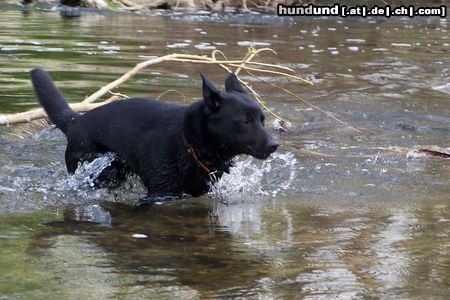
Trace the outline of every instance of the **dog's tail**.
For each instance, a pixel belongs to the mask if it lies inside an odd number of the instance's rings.
[[[35,68],[30,73],[32,82],[37,96],[40,103],[46,112],[50,120],[60,129],[65,133],[79,115],[78,113],[72,110],[58,89],[54,84],[47,72],[39,68]]]

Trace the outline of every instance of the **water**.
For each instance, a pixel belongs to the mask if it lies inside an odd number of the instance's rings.
[[[257,298],[355,299],[370,298],[409,299],[448,299],[450,284],[449,160],[430,157],[407,157],[408,151],[418,145],[449,146],[450,121],[449,88],[449,46],[448,19],[280,19],[270,17],[167,14],[156,13],[152,15],[84,13],[80,18],[63,18],[56,12],[41,10],[26,13],[9,6],[0,11],[0,110],[3,114],[37,107],[27,72],[36,65],[48,69],[69,100],[78,101],[119,76],[144,59],[170,53],[209,54],[212,48],[223,50],[230,59],[244,57],[248,46],[273,48],[279,54],[263,56],[268,61],[288,66],[316,85],[308,86],[276,77],[263,76],[264,80],[284,87],[360,130],[356,132],[297,99],[242,72],[242,77],[252,83],[270,107],[289,121],[289,131],[282,133],[274,131],[283,146],[267,162],[241,157],[232,171],[204,197],[178,200],[144,209],[134,209],[134,202],[146,192],[137,178],[132,178],[121,188],[113,190],[91,188],[92,174],[108,164],[108,157],[87,165],[73,177],[66,175],[64,161],[65,137],[55,129],[32,130],[26,124],[0,128],[0,292],[1,298],[124,298],[128,299],[171,298],[184,299],[234,297]],[[166,63],[151,67],[116,90],[127,95],[155,97],[166,90],[175,89],[183,93],[187,100],[176,94],[166,94],[162,101],[190,103],[201,96],[199,72],[205,72],[215,83],[222,84],[226,74],[211,66]]]

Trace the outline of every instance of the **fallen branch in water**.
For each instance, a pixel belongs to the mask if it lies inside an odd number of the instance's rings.
[[[430,146],[417,146],[412,149],[408,150],[407,157],[411,159],[430,156],[450,159],[450,148],[446,148],[432,145]]]
[[[249,69],[256,72],[271,73],[286,76],[296,80],[305,82],[312,85],[311,82],[299,77],[284,72],[280,72],[261,68],[253,68],[245,66],[245,64],[249,64],[262,67],[268,67],[288,71],[294,73],[294,70],[287,67],[271,64],[240,60],[235,60],[231,61],[225,60],[218,60],[213,57],[195,55],[179,54],[171,54],[138,63],[135,67],[116,80],[103,87],[81,102],[86,103],[90,103],[95,101],[108,92],[126,81],[148,66],[164,62],[178,62],[200,64],[207,64],[226,65],[235,67],[239,67],[243,69]]]
[[[375,160],[379,157],[383,157],[395,155],[405,155],[409,159],[416,159],[436,157],[450,159],[450,148],[441,147],[433,145],[421,146],[417,145],[410,148],[409,147],[395,146],[388,147],[374,146],[343,146],[339,147],[327,146],[328,152],[331,150],[332,153],[318,151],[304,147],[299,148],[300,151],[311,155],[327,157],[343,157],[348,158],[352,157],[363,158],[374,158]],[[342,153],[344,151],[358,151],[354,154]],[[364,154],[362,151],[372,152],[377,151],[376,155],[370,153]]]
[[[9,114],[0,114],[0,125],[7,125],[11,124],[29,122],[37,119],[46,118],[47,116],[45,112],[42,108],[37,108],[24,112]],[[96,103],[69,103],[69,106],[75,111],[79,112],[83,112],[88,111],[114,101],[122,99],[124,97],[115,95],[105,101]]]
[[[293,73],[295,71],[287,67],[271,64],[250,61],[256,56],[263,51],[269,51],[275,54],[275,51],[269,48],[256,49],[250,48],[246,56],[241,60],[228,60],[222,52],[217,50],[213,50],[211,57],[194,55],[178,54],[172,54],[139,63],[131,70],[116,80],[103,87],[99,90],[81,102],[88,103],[93,102],[109,91],[123,83],[143,69],[151,65],[167,61],[172,61],[188,63],[211,64],[217,64],[229,72],[232,72],[230,67],[238,67],[237,71],[243,70],[251,70],[257,72],[270,73],[284,76],[313,85],[310,81],[304,79],[294,75],[289,74],[285,72],[269,70],[268,69],[247,67],[246,64],[252,64],[256,66],[273,68],[288,71]],[[267,111],[280,121],[280,125],[284,127],[286,123],[284,119],[276,114],[269,108],[265,104],[257,92],[246,82],[240,80],[254,96],[260,105]],[[224,60],[219,60],[215,57],[218,52],[224,57]]]
[[[175,53],[152,59],[139,63],[129,71],[116,80],[104,86],[94,93],[79,103],[74,103],[70,104],[73,110],[81,112],[86,111],[108,103],[108,101],[92,104],[107,93],[125,82],[148,66],[164,62],[178,62],[185,63],[218,65],[226,68],[227,72],[231,72],[231,67],[237,68],[237,72],[244,70],[248,70],[256,72],[280,75],[299,81],[313,85],[309,81],[292,74],[295,73],[293,69],[287,67],[273,64],[257,62],[251,60],[263,51],[268,51],[275,53],[273,49],[265,48],[256,50],[251,48],[243,60],[219,60],[215,58],[217,50],[213,52],[211,56],[180,54]],[[7,125],[16,123],[29,122],[33,120],[46,117],[44,110],[40,108],[14,114],[0,114],[0,125]],[[285,122],[282,118],[269,109],[264,103],[256,91],[247,83],[241,80],[241,81],[255,97],[260,104],[265,109],[284,124]]]
[[[294,96],[298,99],[330,117],[356,131],[360,132],[360,130],[337,118],[330,113],[323,110],[319,107],[296,95],[290,91],[255,76],[252,72],[257,72],[282,76],[312,85],[311,82],[302,78],[292,74],[296,72],[288,67],[272,64],[251,61],[262,52],[269,52],[276,54],[275,50],[268,48],[259,49],[249,48],[248,52],[242,60],[228,60],[223,52],[215,49],[210,56],[206,56],[183,54],[171,54],[138,63],[136,66],[116,80],[104,86],[81,102],[69,105],[76,111],[87,111],[97,107],[108,103],[108,101],[92,104],[107,93],[125,82],[145,68],[152,65],[164,62],[175,62],[201,64],[211,64],[220,66],[229,73],[233,72],[232,67],[236,68],[235,73],[239,74],[243,69],[252,76],[268,84],[278,88]],[[42,118],[46,116],[43,109],[34,109],[26,112],[14,114],[0,115],[0,125],[10,124],[24,122],[28,122],[35,119]],[[238,79],[253,95],[259,105],[279,121],[282,128],[286,129],[286,121],[280,116],[271,110],[264,102],[262,98],[252,86],[246,80]],[[216,54],[222,55],[223,59],[217,59]]]

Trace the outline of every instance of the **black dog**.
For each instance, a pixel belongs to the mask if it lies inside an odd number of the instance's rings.
[[[259,159],[265,159],[278,148],[278,144],[264,128],[264,115],[257,103],[245,92],[234,74],[230,74],[225,81],[225,92],[220,91],[202,75],[203,85],[203,100],[188,106],[168,104],[157,101],[139,98],[117,101],[100,107],[83,114],[79,114],[71,109],[48,75],[44,70],[38,68],[31,71],[31,76],[35,91],[40,102],[52,122],[65,133],[68,141],[65,157],[68,173],[74,173],[80,162],[90,161],[107,152],[112,152],[119,158],[100,174],[97,181],[116,186],[125,179],[128,173],[135,173],[140,177],[147,188],[149,197],[176,196],[187,194],[198,196],[208,191],[208,184],[215,178],[219,179],[224,172],[228,173],[234,157],[240,154],[247,154]]]

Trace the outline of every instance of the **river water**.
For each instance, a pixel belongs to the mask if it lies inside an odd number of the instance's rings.
[[[250,82],[271,108],[290,122],[288,132],[273,131],[282,146],[276,154],[263,163],[243,156],[232,171],[205,197],[178,200],[144,209],[135,209],[134,202],[145,193],[138,180],[133,177],[119,190],[95,190],[90,187],[92,170],[108,163],[108,157],[86,166],[75,176],[66,175],[64,160],[65,137],[55,129],[26,125],[0,127],[0,299],[103,299],[206,298],[367,299],[448,299],[450,292],[450,164],[447,158],[421,157],[409,151],[414,147],[432,145],[449,148],[450,126],[450,46],[449,19],[427,18],[403,19],[283,19],[259,15],[235,16],[155,12],[150,15],[84,12],[78,18],[64,18],[58,12],[42,8],[27,12],[11,5],[0,9],[0,113],[11,113],[37,107],[27,72],[36,65],[47,69],[70,101],[79,101],[145,59],[171,53],[208,54],[217,48],[233,59],[244,57],[248,46],[273,48],[278,55],[264,54],[260,60],[288,66],[315,85],[310,86],[275,76],[263,75],[264,83],[243,72],[241,77]],[[116,90],[127,95],[154,97],[169,89],[176,89],[186,95],[186,100],[176,94],[166,94],[161,101],[190,103],[201,98],[199,71],[218,84],[222,84],[226,74],[215,66],[166,63],[152,66]],[[284,87],[359,130],[355,131],[292,96],[266,83],[267,81]],[[269,116],[268,127],[275,127]]]

